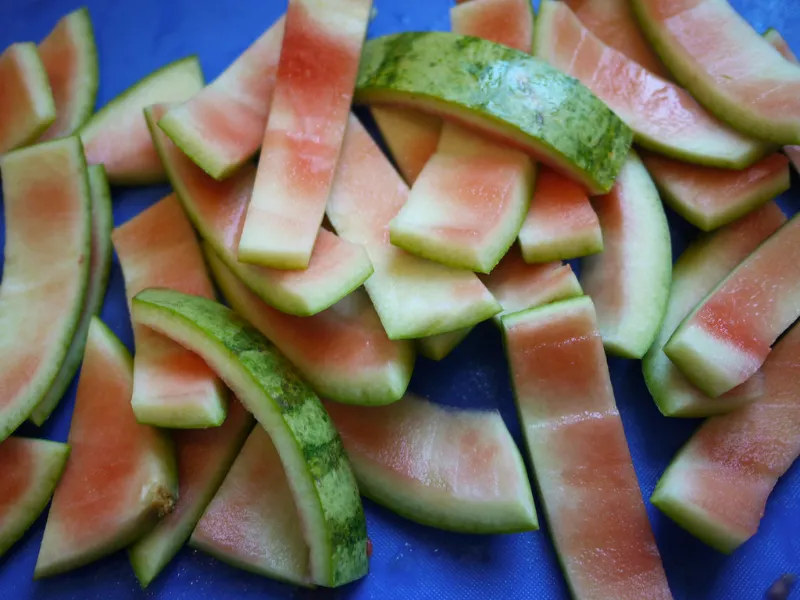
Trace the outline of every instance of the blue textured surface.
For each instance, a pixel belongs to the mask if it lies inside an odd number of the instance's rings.
[[[44,526],[44,517],[0,562],[0,599],[119,599],[152,598],[188,599],[246,598],[449,599],[509,598],[547,600],[569,597],[546,531],[521,535],[481,537],[444,533],[410,523],[367,501],[368,524],[375,551],[369,578],[341,590],[302,591],[234,569],[196,551],[184,549],[147,592],[140,590],[123,553],[64,576],[34,583],[31,578]],[[103,105],[132,83],[157,68],[186,54],[199,53],[207,79],[211,80],[284,10],[286,0],[88,0],[96,31],[100,60],[99,105]],[[800,572],[800,465],[796,465],[773,492],[759,533],[732,557],[724,557],[699,543],[648,504],[648,511],[676,599],[746,600],[762,598],[767,587],[784,572]],[[413,390],[448,405],[499,408],[518,441],[520,437],[499,335],[493,326],[483,323],[446,361],[436,364],[420,358],[412,384]],[[639,361],[610,360],[613,382],[643,494],[648,498],[671,457],[696,427],[698,422],[662,418],[644,386]],[[17,40],[40,40],[62,15],[81,4],[79,0],[0,0],[0,49]],[[448,29],[448,0],[374,0],[379,12],[371,27],[370,36],[406,30]],[[796,0],[734,0],[734,4],[760,32],[774,26],[800,51],[800,22]],[[115,262],[102,317],[130,347],[132,340],[119,264]],[[114,190],[115,223],[122,223],[166,194],[165,188]],[[75,386],[41,432],[27,426],[22,433],[66,440]],[[695,233],[689,226],[670,213],[676,256]],[[800,205],[796,179],[793,194],[784,195],[782,206],[792,214]]]

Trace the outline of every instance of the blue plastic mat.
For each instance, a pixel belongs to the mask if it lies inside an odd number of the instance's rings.
[[[368,578],[340,590],[304,591],[233,569],[199,552],[184,549],[146,592],[139,589],[124,552],[64,576],[33,583],[32,574],[44,527],[44,517],[0,562],[0,599],[107,600],[142,598],[198,599],[247,598],[304,598],[473,600],[505,598],[547,600],[569,597],[546,531],[510,536],[469,536],[446,533],[415,525],[365,500],[370,536],[375,547]],[[173,60],[192,53],[199,54],[206,77],[210,81],[285,10],[286,0],[87,0],[95,26],[100,58],[100,107],[143,76]],[[762,598],[769,585],[784,572],[800,573],[800,465],[796,465],[775,488],[758,534],[730,558],[705,547],[648,504],[648,511],[676,599],[753,600]],[[500,409],[518,442],[520,438],[500,336],[493,325],[483,324],[446,360],[438,364],[419,358],[412,390],[444,404]],[[644,385],[639,361],[610,360],[615,391],[644,496],[649,497],[660,474],[698,422],[664,418],[658,413]],[[0,0],[0,51],[14,41],[40,41],[62,15],[81,5],[80,0]],[[449,0],[375,0],[378,13],[370,29],[370,37],[407,30],[449,29]],[[760,32],[772,26],[780,30],[796,50],[800,50],[800,14],[798,0],[734,0],[734,4]],[[132,339],[119,264],[115,261],[102,317],[130,348]],[[165,195],[168,188],[114,189],[114,221],[120,224]],[[66,441],[74,397],[74,386],[42,431],[26,426],[21,433]],[[676,256],[694,235],[693,230],[674,214],[669,214]],[[800,208],[797,180],[791,194],[785,194],[781,204],[789,214]]]

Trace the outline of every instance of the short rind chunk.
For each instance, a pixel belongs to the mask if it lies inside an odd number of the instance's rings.
[[[89,563],[126,546],[140,537],[154,526],[159,518],[172,511],[178,494],[178,487],[174,450],[166,432],[137,423],[130,407],[130,397],[133,383],[132,360],[126,348],[100,320],[92,317],[68,440],[71,452],[64,474],[56,488],[34,574],[35,578],[53,576]]]
[[[51,386],[36,406],[30,416],[30,420],[39,427],[47,420],[66,392],[74,377],[82,361],[91,318],[100,314],[108,286],[112,257],[112,246],[110,237],[113,226],[113,214],[109,186],[103,165],[94,165],[87,168],[91,200],[91,244],[88,283],[82,312],[71,343],[60,369]]]
[[[338,586],[367,575],[368,565],[366,546],[366,523],[355,480],[340,439],[321,403],[308,384],[301,380],[291,365],[258,331],[228,308],[207,299],[163,289],[150,289],[139,293],[132,301],[133,321],[150,327],[195,352],[209,364],[268,432],[280,455],[303,524],[302,528],[310,549],[311,579],[319,585]]]
[[[371,112],[380,133],[398,170],[409,186],[413,185],[425,165],[436,150],[439,140],[443,122],[439,117],[416,111],[383,106],[374,106]]]
[[[729,412],[758,398],[763,391],[763,377],[755,376],[720,398],[710,398],[687,380],[663,352],[664,346],[682,320],[721,280],[765,240],[787,221],[777,204],[770,202],[741,219],[714,232],[703,236],[691,244],[676,262],[673,268],[670,295],[664,319],[656,339],[642,362],[643,373],[649,390],[661,412],[669,417],[705,417]]]
[[[667,600],[672,598],[644,505],[612,389],[607,362],[590,297],[581,297],[507,315],[503,319],[506,346],[520,419],[555,547],[574,598],[598,600],[640,600],[644,595],[651,600]]]
[[[0,86],[2,90],[0,97],[0,154],[32,143],[56,120],[56,108],[47,74],[35,44],[28,42],[12,44],[0,56]]]
[[[235,255],[238,238],[255,177],[255,166],[246,164],[233,176],[221,182],[215,181],[192,162],[156,125],[169,108],[165,104],[146,108],[145,113],[154,141],[171,183],[187,214],[202,238],[210,244],[229,268],[266,303],[286,313],[299,316],[311,316],[329,307],[365,282],[374,271],[365,250],[358,244],[350,243],[323,229],[320,230],[311,264],[307,270],[291,271],[271,269],[240,263]]]
[[[750,138],[731,128],[710,114],[684,89],[651,73],[624,54],[606,45],[583,25],[566,3],[549,0],[543,0],[539,12],[534,55],[581,81],[612,109],[633,130],[635,141],[644,147],[684,161],[711,166],[740,169],[748,166],[767,153],[767,143]]]
[[[6,438],[27,418],[53,385],[66,358],[77,329],[84,304],[88,282],[91,246],[91,199],[84,156],[78,137],[69,137],[11,152],[0,157],[5,213],[5,265],[0,293],[0,387],[0,441]]]
[[[410,520],[446,530],[477,533],[504,533],[537,530],[538,524],[530,487],[521,455],[498,412],[448,409],[408,394],[403,400],[387,407],[361,408],[326,403],[326,407],[341,436],[363,494]]]
[[[76,10],[63,17],[38,47],[40,57],[48,76],[56,108],[56,120],[44,133],[42,139],[46,140],[71,135],[77,131],[89,118],[94,110],[97,94],[99,77],[97,52],[93,28],[88,9],[84,7]]]
[[[393,341],[389,340],[367,295],[363,290],[356,290],[325,311],[309,317],[295,317],[268,306],[244,285],[225,265],[208,244],[204,244],[204,252],[215,279],[229,306],[254,326],[283,353],[320,396],[343,403],[363,405],[381,405],[398,401],[405,392],[412,374],[415,356],[412,343],[404,340]]]
[[[217,78],[185,102],[172,107],[159,121],[158,125],[182,151],[215,180],[221,180],[230,176],[255,154],[261,145],[271,104],[284,30],[284,20],[282,16],[265,32]]]
[[[92,116],[78,132],[85,147],[86,157],[89,164],[104,164],[110,183],[117,185],[142,185],[166,181],[164,169],[155,150],[142,110],[146,107],[156,103],[181,102],[191,97],[203,87],[204,79],[197,57],[193,56],[172,63],[156,71],[133,85]]]
[[[677,80],[710,111],[733,127],[749,135],[783,145],[800,144],[800,69],[789,63],[740,16],[727,0],[632,0],[633,7],[643,31],[653,47]]]
[[[800,216],[796,216],[780,228],[711,291],[680,324],[665,346],[665,353],[687,378],[709,396],[717,397],[744,382],[757,372],[768,356],[772,344],[800,315]]]
[[[659,189],[665,202],[688,221],[703,231],[710,231],[734,221],[789,189],[790,177],[787,158],[780,154],[772,154],[744,170],[738,171],[699,166],[673,160],[653,154],[644,153],[642,160]]]
[[[227,414],[227,391],[216,375],[198,356],[167,338],[144,327],[134,325],[135,346],[133,391],[131,405],[138,422],[161,427],[178,429],[216,427],[222,424]],[[160,286],[211,299],[215,294],[196,235],[176,196],[171,194],[114,230],[112,239],[123,273],[128,303],[140,291],[149,287]]]
[[[192,533],[190,545],[234,566],[257,574],[302,586],[309,586],[309,549],[304,539],[301,523],[281,459],[268,433],[257,425],[250,434],[219,489]]]
[[[800,383],[800,364],[797,359],[800,349],[800,326],[795,325],[776,345],[763,367],[764,391],[757,401],[728,414],[708,419],[678,453],[660,480],[651,499],[652,503],[682,527],[721,552],[730,553],[756,534],[769,496],[778,480],[791,466],[800,454],[800,404],[797,390]]]
[[[604,345],[610,353],[629,358],[641,358],[650,347],[658,331],[666,309],[669,294],[672,262],[670,234],[664,210],[655,186],[638,156],[632,151],[611,193],[595,200],[593,204],[599,218],[604,240],[604,252],[585,258],[582,263],[581,284],[585,292],[593,298]]]
[[[289,0],[285,23],[285,31],[270,112],[268,117],[254,185],[238,245],[238,258],[243,262],[281,269],[305,269],[309,265],[334,177],[347,122],[362,49],[373,0]]]
[[[441,32],[395,34],[375,39],[365,43],[356,93],[356,101],[369,104],[392,104],[421,110],[466,124],[500,140],[510,142],[577,180],[594,194],[608,192],[624,162],[632,139],[632,132],[613,112],[578,81],[563,74],[541,61],[519,51],[483,40]]]
[[[0,558],[24,534],[44,510],[63,472],[70,449],[68,445],[56,442],[18,437],[11,437],[0,443],[0,463],[3,467],[0,477]]]

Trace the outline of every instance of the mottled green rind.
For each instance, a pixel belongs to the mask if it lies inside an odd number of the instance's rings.
[[[356,482],[340,438],[322,405],[308,384],[301,380],[287,360],[258,331],[229,309],[213,301],[165,289],[147,289],[138,294],[132,301],[132,314],[134,321],[150,327],[195,352],[210,365],[269,433],[278,450],[304,521],[307,540],[311,549],[312,580],[319,585],[338,586],[365,576],[368,570],[366,523]]]
[[[372,104],[395,104],[435,113],[467,123],[497,137],[508,139],[560,169],[568,172],[595,194],[609,192],[632,144],[632,132],[609,108],[577,80],[520,51],[477,38],[441,32],[395,34],[371,40],[364,47],[355,96],[357,102]]]
[[[88,287],[81,318],[61,368],[51,387],[32,412],[30,420],[39,427],[47,420],[66,392],[82,361],[91,317],[99,314],[106,294],[111,266],[112,248],[110,237],[113,226],[113,215],[109,185],[102,165],[88,166],[88,174],[91,196],[92,225],[93,233],[91,253],[93,258],[97,256],[98,263],[96,268],[90,267]]]

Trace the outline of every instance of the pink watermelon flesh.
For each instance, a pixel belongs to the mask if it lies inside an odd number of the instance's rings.
[[[413,370],[414,358],[413,346],[407,341],[390,341],[366,294],[359,289],[326,310],[311,317],[297,317],[285,314],[266,305],[240,281],[234,275],[207,244],[204,249],[216,281],[230,306],[272,341],[312,386],[319,395],[336,401],[353,404],[374,405],[391,403],[401,398],[407,387]]]
[[[175,555],[189,538],[196,525],[223,481],[254,423],[252,417],[235,398],[231,403],[226,420],[221,426],[203,431],[176,431],[172,433],[177,455],[179,490],[179,499],[172,513],[166,516],[148,533],[131,546],[128,551],[130,560],[137,578],[143,587],[147,587]]]
[[[530,208],[518,236],[525,262],[538,263],[575,258],[597,253],[603,251],[603,240],[599,221],[586,193],[581,186],[562,175],[540,164],[536,182],[535,189]]]
[[[160,517],[172,511],[178,492],[176,468],[172,445],[164,432],[137,423],[130,406],[133,381],[132,360],[124,346],[95,316],[91,322],[68,440],[71,452],[65,471],[55,492],[34,574],[35,578],[55,575],[86,564],[124,547],[152,528]]]
[[[734,9],[726,0],[631,0],[645,35],[678,81],[685,85],[694,96],[719,118],[744,133],[780,144],[800,144],[800,69],[787,63]]]
[[[279,455],[265,430],[258,424],[248,438],[217,493],[205,511],[190,539],[190,544],[234,566],[269,577],[309,587],[309,551],[302,532],[301,523]]]
[[[0,95],[0,154],[31,143],[37,139],[56,119],[56,107],[45,69],[35,45],[31,43],[16,43],[7,48],[0,56],[0,87],[3,91]]]
[[[641,358],[648,350],[659,329],[666,307],[669,293],[672,261],[670,236],[664,210],[653,182],[636,154],[632,151],[609,195],[595,199],[594,206],[600,220],[605,248],[602,253],[585,258],[582,263],[581,283],[585,292],[593,298],[604,344],[609,352],[630,358]]]
[[[538,19],[535,55],[582,82],[612,109],[634,132],[635,140],[642,146],[682,160],[706,165],[729,168],[743,168],[753,163],[766,152],[766,145],[732,129],[707,112],[687,91],[649,72],[645,68],[615,49],[606,45],[585,27],[565,3],[543,0]]]
[[[108,284],[112,257],[111,233],[113,226],[113,218],[110,192],[104,168],[99,165],[88,167],[92,214],[89,278],[80,320],[62,365],[52,384],[30,415],[30,420],[39,427],[45,422],[65,394],[82,361],[91,318],[99,314],[103,304]]]
[[[286,269],[304,269],[308,267],[332,184],[348,118],[361,53],[373,0],[328,0],[324,3],[308,0],[290,0],[286,16],[285,31],[270,114],[268,118],[254,187],[238,246],[238,258],[245,262]]]
[[[690,381],[711,397],[716,397],[739,385],[756,373],[766,359],[774,342],[800,315],[800,217],[795,217],[770,237],[716,287],[680,325],[665,346],[665,353]]]
[[[39,53],[50,83],[57,113],[56,120],[43,135],[42,139],[53,139],[73,134],[87,121],[94,109],[98,87],[98,61],[93,29],[88,9],[84,7],[74,11],[62,18],[39,46]]]
[[[653,154],[643,154],[643,161],[663,195],[665,201],[692,224],[705,231],[709,231],[731,222],[790,188],[790,177],[787,158],[780,154],[771,154],[745,170],[737,171],[692,165]]]
[[[197,57],[192,56],[172,63],[156,71],[129,88],[91,117],[79,131],[85,149],[87,161],[91,164],[104,164],[111,184],[136,185],[163,182],[166,178],[163,167],[156,152],[142,112],[144,108],[156,103],[182,102],[202,89],[204,82],[202,72]]]
[[[501,308],[475,274],[414,257],[392,245],[389,239],[389,223],[408,199],[408,188],[359,121],[351,115],[343,145],[339,166],[327,207],[327,216],[342,238],[365,247],[376,271],[365,283],[366,289],[390,339],[418,338],[447,332],[473,325],[490,317]]]
[[[53,384],[66,358],[68,350],[77,329],[86,294],[91,246],[91,201],[85,161],[79,141],[75,136],[4,154],[0,160],[4,198],[6,231],[5,266],[0,294],[0,387],[0,441],[6,438],[28,417]]]
[[[652,499],[654,504],[679,524],[708,544],[726,553],[733,551],[756,533],[768,498],[777,481],[800,455],[800,403],[797,392],[800,381],[800,365],[796,359],[800,350],[800,326],[795,326],[778,343],[763,368],[765,382],[763,395],[758,401],[729,414],[708,419],[680,451],[659,482]]]
[[[444,408],[408,394],[403,400],[386,407],[362,408],[326,403],[326,408],[340,434],[357,479],[361,493],[408,519],[439,528],[457,531],[492,533],[536,530],[538,525],[530,487],[522,458],[499,413]]]
[[[481,38],[517,49],[530,54],[534,32],[534,17],[532,4],[527,0],[470,0],[469,2],[459,3],[450,9],[452,32]]]
[[[697,240],[687,249],[674,265],[668,307],[660,330],[652,346],[643,360],[643,371],[647,385],[660,411],[668,417],[702,417],[730,412],[740,406],[756,399],[763,393],[764,379],[758,374],[719,398],[710,398],[687,380],[663,352],[664,346],[680,323],[692,309],[699,302],[732,270],[764,241],[786,222],[786,218],[775,203],[770,202],[739,220]]]
[[[0,443],[0,464],[4,465],[0,479],[0,558],[23,535],[44,510],[62,473],[69,454],[69,446],[56,442],[16,437],[11,437]]]
[[[667,599],[672,598],[647,516],[611,385],[606,359],[591,300],[586,296],[508,315],[503,320],[507,352],[521,421],[553,541],[574,597],[612,600]]]
[[[370,110],[383,139],[398,169],[405,180],[409,185],[413,185],[425,165],[435,152],[437,147],[442,127],[442,120],[438,117],[415,111],[383,106],[376,106]]]
[[[271,104],[284,30],[283,16],[263,34],[215,80],[185,102],[172,108],[158,123],[159,127],[203,170],[218,181],[230,176],[255,154],[261,144]]]
[[[793,64],[798,65],[798,60],[796,56],[780,33],[774,29],[770,29],[763,36],[782,56]],[[791,161],[797,171],[800,172],[800,146],[785,146],[784,151]]]
[[[227,393],[224,385],[199,356],[142,325],[134,324],[135,351],[133,392],[131,403],[135,416],[140,423],[169,428],[202,428],[219,426],[225,419],[227,412]],[[195,233],[176,196],[171,194],[113,231],[112,239],[123,271],[128,302],[144,288],[163,287],[214,300],[215,295]]]
[[[212,246],[229,268],[266,303],[286,313],[303,316],[315,314],[327,308],[361,285],[372,274],[372,267],[364,249],[356,244],[350,243],[321,228],[309,268],[303,271],[284,271],[240,263],[235,256],[243,220],[255,178],[255,168],[250,165],[243,166],[236,175],[218,183],[198,167],[155,125],[168,110],[166,104],[151,107],[145,111],[155,143],[171,182],[189,218],[202,237]]]

